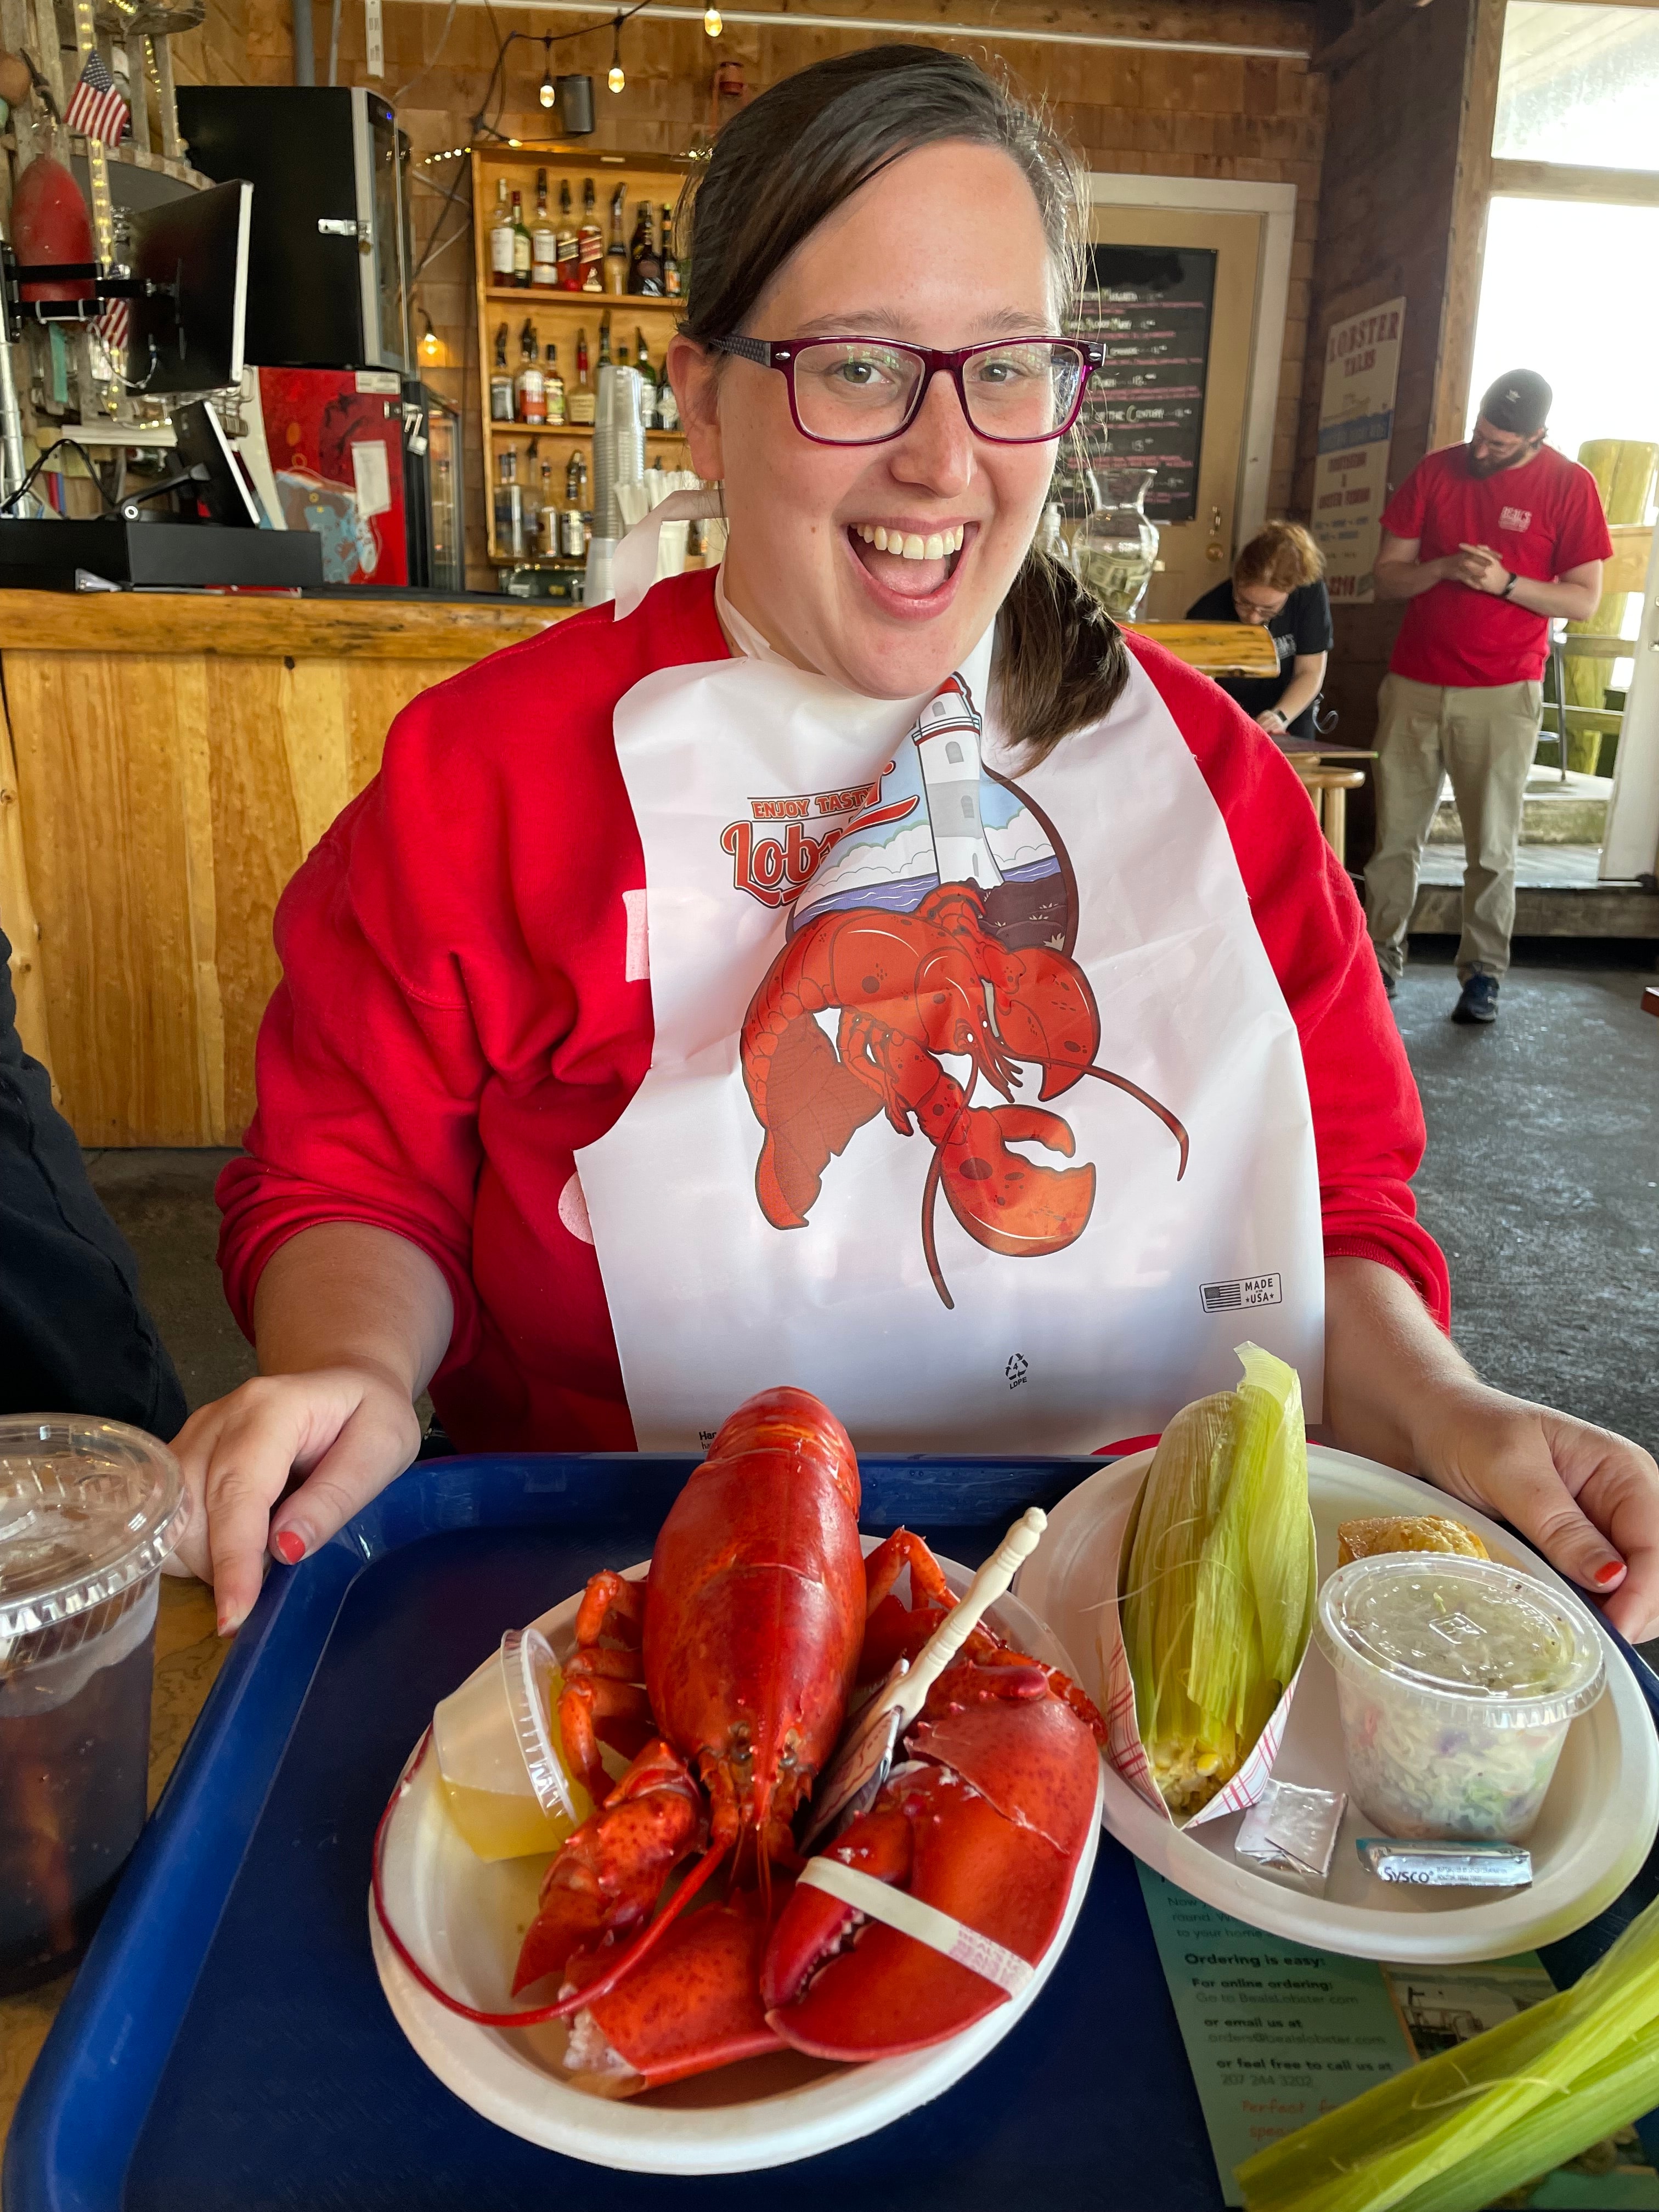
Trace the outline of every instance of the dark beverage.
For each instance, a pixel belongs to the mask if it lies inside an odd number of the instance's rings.
[[[104,1635],[44,1663],[14,1665],[0,1674],[0,1992],[24,1989],[69,1967],[89,1941],[145,1820],[156,1589],[153,1578],[143,1595]],[[129,1647],[111,1664],[98,1667],[76,1685],[76,1676],[105,1640]],[[62,1686],[70,1692],[53,1703],[54,1691]]]

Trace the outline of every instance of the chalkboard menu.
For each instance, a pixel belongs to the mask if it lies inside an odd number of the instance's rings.
[[[1104,340],[1108,360],[1091,380],[1074,448],[1056,474],[1055,493],[1070,518],[1089,510],[1082,471],[1105,466],[1151,469],[1156,472],[1143,504],[1150,519],[1159,524],[1190,522],[1195,514],[1217,258],[1214,250],[1098,244],[1091,246],[1080,328]]]

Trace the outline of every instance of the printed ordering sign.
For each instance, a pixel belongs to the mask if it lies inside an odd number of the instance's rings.
[[[1200,2102],[1226,2205],[1243,2205],[1234,2168],[1256,2151],[1418,2062],[1462,2043],[1554,1994],[1550,1976],[1534,1953],[1469,1966],[1387,1966],[1313,1950],[1249,1928],[1176,1888],[1143,1864],[1137,1869],[1152,1929]],[[1659,2206],[1659,2176],[1638,2129],[1626,2127],[1532,2184],[1523,2198],[1530,2212],[1654,2212]]]
[[[1380,520],[1388,497],[1388,471],[1406,299],[1402,296],[1334,325],[1328,336],[1320,417],[1311,527],[1325,556],[1327,587],[1333,603],[1369,603],[1372,598],[1371,572],[1380,539]]]

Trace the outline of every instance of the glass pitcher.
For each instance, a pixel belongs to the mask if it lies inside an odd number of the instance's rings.
[[[1117,620],[1132,620],[1144,597],[1153,571],[1159,540],[1158,531],[1145,513],[1143,501],[1154,479],[1156,471],[1125,468],[1091,471],[1086,478],[1092,509],[1072,534],[1072,550],[1078,574]]]

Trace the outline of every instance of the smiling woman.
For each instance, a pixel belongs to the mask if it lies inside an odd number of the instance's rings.
[[[1445,1340],[1445,1265],[1413,1216],[1422,1119],[1353,895],[1278,751],[1215,687],[1138,639],[1032,547],[1058,447],[1094,358],[1069,329],[1079,201],[1070,161],[1041,122],[968,61],[887,46],[821,64],[767,90],[722,131],[690,208],[688,313],[666,361],[698,473],[722,483],[730,541],[720,571],[665,580],[627,614],[600,606],[422,695],[393,726],[380,777],[333,826],[284,896],[276,929],[284,971],[259,1043],[259,1114],[222,1186],[226,1283],[265,1372],[191,1422],[178,1443],[197,1510],[183,1556],[214,1579],[225,1627],[252,1602],[264,1553],[301,1559],[408,1462],[423,1386],[463,1449],[695,1449],[754,1390],[787,1379],[830,1402],[862,1449],[1076,1453],[1157,1431],[1182,1403],[1232,1382],[1243,1330],[1300,1370],[1309,1412],[1340,1441],[1508,1515],[1638,1632],[1659,1612],[1659,1471],[1635,1446],[1484,1388]]]

